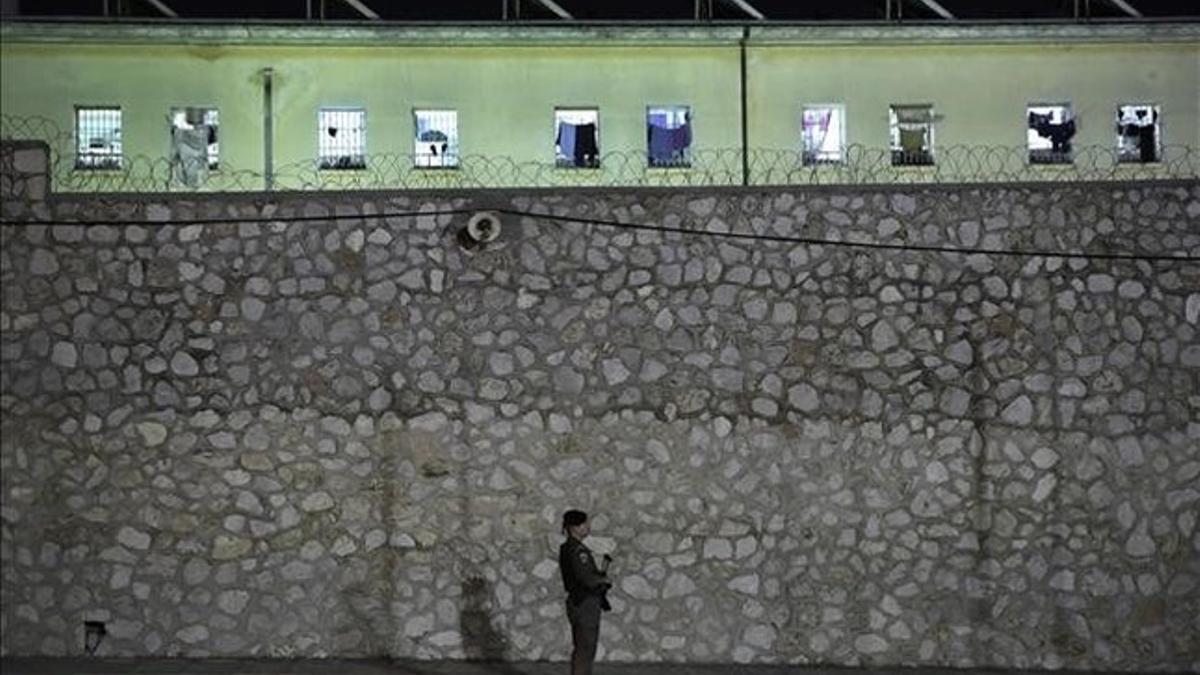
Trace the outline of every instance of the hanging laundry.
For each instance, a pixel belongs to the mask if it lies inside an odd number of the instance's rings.
[[[597,167],[599,162],[596,129],[596,124],[588,123],[575,126],[574,131],[574,150],[573,155],[575,167]]]
[[[208,155],[207,151],[210,134],[208,126],[203,125],[188,129],[172,126],[172,142],[171,163],[175,177],[186,186],[196,188],[207,179],[208,169]]]
[[[558,131],[556,141],[559,156],[574,161],[577,134],[575,125],[565,122],[559,122]]]
[[[1033,129],[1040,137],[1050,140],[1052,144],[1052,151],[1058,153],[1067,153],[1071,152],[1070,141],[1077,131],[1074,119],[1070,119],[1060,123],[1054,123],[1050,114],[1029,113],[1029,129]]]
[[[665,165],[684,164],[687,159],[686,152],[690,147],[692,139],[690,125],[686,124],[676,128],[669,128],[652,123],[648,128],[649,136],[649,160],[651,165]]]

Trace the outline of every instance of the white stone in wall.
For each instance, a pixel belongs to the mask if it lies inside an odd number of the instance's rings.
[[[620,384],[626,381],[631,374],[620,359],[611,358],[613,359],[605,359],[602,363],[603,374],[607,382],[610,386]]]
[[[733,556],[733,547],[729,540],[722,538],[710,538],[704,542],[702,554],[704,558],[729,559]]]
[[[890,205],[893,211],[902,215],[909,215],[915,212],[916,208],[916,200],[910,195],[902,193],[892,194],[890,201]]]
[[[1060,591],[1069,592],[1075,590],[1075,575],[1073,571],[1069,570],[1060,570],[1051,576],[1047,584],[1052,588]]]
[[[203,231],[204,225],[185,225],[178,230],[178,238],[181,243],[188,243],[197,241],[200,237]],[[168,220],[171,216],[171,212],[162,205],[151,205],[147,207],[147,217],[151,220]],[[152,211],[161,218],[151,217]]]
[[[745,630],[742,636],[742,641],[748,645],[764,650],[771,650],[777,636],[777,631],[773,626],[765,624],[757,624],[749,627]]]
[[[811,412],[817,409],[819,405],[818,393],[812,386],[806,383],[800,383],[790,388],[788,394],[788,400],[790,405],[799,410],[806,412]]]
[[[196,644],[209,639],[210,634],[208,628],[200,623],[183,628],[175,633],[175,637],[181,641],[188,644]]]
[[[946,467],[942,462],[936,460],[926,465],[925,473],[927,479],[930,483],[937,484],[945,482],[950,478],[949,473]]]
[[[30,273],[36,276],[47,276],[55,274],[59,271],[59,263],[57,257],[52,251],[38,248],[34,250],[30,258],[29,267]]]
[[[199,365],[191,355],[182,351],[178,351],[172,356],[171,363],[172,372],[177,375],[185,377],[196,376],[199,372]]]
[[[151,536],[134,528],[127,526],[123,526],[118,532],[117,538],[120,543],[128,548],[145,551],[149,549],[151,542]]]
[[[167,439],[168,432],[165,426],[157,422],[150,421],[138,423],[136,427],[144,442],[149,447],[153,447],[161,444]]]
[[[621,579],[620,586],[623,592],[632,597],[639,600],[651,600],[657,598],[657,593],[645,577],[635,574],[626,576]]]
[[[674,572],[667,579],[663,589],[663,599],[669,599],[687,596],[694,592],[696,589],[695,583],[686,575],[679,572]]]
[[[1059,458],[1058,453],[1046,446],[1040,446],[1030,458],[1033,464],[1040,469],[1048,469],[1058,462]]]
[[[1152,556],[1157,551],[1157,547],[1153,539],[1147,535],[1145,525],[1143,522],[1125,542],[1125,552],[1131,556],[1142,558]]]
[[[1010,403],[1003,411],[1001,415],[1004,421],[1017,426],[1028,426],[1032,420],[1033,408],[1032,403],[1028,397],[1022,395]]]
[[[728,589],[748,595],[757,595],[759,591],[760,580],[758,574],[754,573],[733,578],[727,585]]]
[[[223,611],[231,615],[240,615],[244,610],[247,605],[251,595],[245,590],[237,589],[220,592],[217,597],[217,606]]]
[[[871,332],[872,346],[875,352],[880,353],[886,352],[895,347],[899,344],[899,340],[894,330],[890,324],[885,321],[879,321],[875,325]]]
[[[1105,293],[1112,292],[1115,287],[1115,280],[1111,275],[1105,274],[1092,274],[1087,277],[1087,288],[1090,293]]]
[[[1033,502],[1042,502],[1051,494],[1057,485],[1058,479],[1054,474],[1048,474],[1041,477],[1038,481],[1032,496]]]
[[[866,634],[855,637],[854,644],[855,651],[865,654],[876,654],[884,652],[889,648],[888,642],[876,634]]]
[[[301,507],[304,511],[311,512],[315,512],[324,511],[333,508],[334,502],[331,496],[326,491],[319,491],[306,496],[301,503]]]
[[[69,342],[61,341],[54,345],[51,355],[51,361],[56,365],[66,368],[75,368],[78,362],[78,353],[75,345]]]

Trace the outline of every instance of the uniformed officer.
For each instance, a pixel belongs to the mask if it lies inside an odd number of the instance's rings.
[[[605,554],[603,566],[597,566],[591,552],[583,542],[590,532],[590,524],[587,514],[578,510],[569,510],[564,514],[562,528],[566,539],[560,548],[560,568],[567,595],[567,615],[571,626],[573,646],[571,665],[571,675],[591,675],[598,643],[601,612],[609,609],[606,594],[611,585],[606,574],[610,558]]]

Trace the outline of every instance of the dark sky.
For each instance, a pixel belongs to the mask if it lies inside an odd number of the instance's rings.
[[[500,21],[505,0],[361,0],[384,19],[400,21]],[[160,0],[184,18],[222,19],[304,19],[309,3],[318,17],[322,0]],[[554,0],[578,20],[691,20],[694,16],[695,0]],[[789,21],[828,20],[884,20],[886,0],[746,0],[770,19]],[[958,18],[998,20],[1072,18],[1076,0],[936,0]],[[16,0],[22,15],[76,16],[102,17],[105,5],[115,14],[119,5],[123,16],[158,17],[163,16],[148,0]],[[1186,17],[1200,20],[1200,0],[1124,0],[1147,17]],[[1078,0],[1078,4],[1094,18],[1114,18],[1129,17],[1109,0]],[[701,0],[713,6],[713,18],[720,20],[745,20],[749,17],[728,0]],[[360,19],[364,18],[342,0],[323,0],[326,19]],[[535,0],[520,0],[522,19],[553,20],[557,17]],[[915,20],[939,18],[919,0],[903,0],[903,18]],[[507,0],[511,11],[518,0]]]

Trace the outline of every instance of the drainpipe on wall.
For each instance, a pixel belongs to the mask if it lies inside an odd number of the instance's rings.
[[[747,42],[749,35],[749,27],[743,27],[743,33],[739,42],[740,46],[740,92],[741,126],[742,172],[742,186],[749,186],[748,141],[747,98]]]
[[[263,78],[263,156],[264,190],[269,191],[273,190],[274,183],[273,168],[273,105],[272,98],[273,68],[265,68],[261,71]]]

